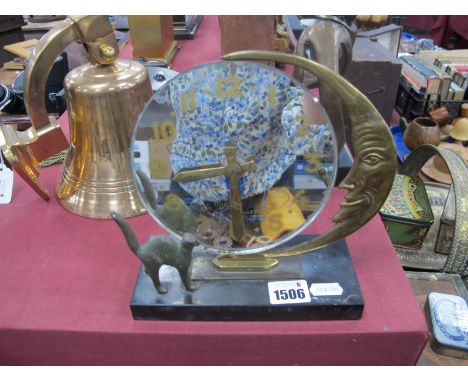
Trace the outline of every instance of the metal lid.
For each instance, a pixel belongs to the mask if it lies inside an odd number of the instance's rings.
[[[392,189],[386,201],[380,211],[381,214],[386,217],[408,219],[423,222],[433,222],[433,215],[429,200],[422,180],[417,177],[410,177],[398,174],[397,174],[393,183]]]

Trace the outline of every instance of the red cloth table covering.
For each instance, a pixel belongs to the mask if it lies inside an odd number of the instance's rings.
[[[64,210],[53,197],[48,203],[43,201],[16,175],[12,203],[0,207],[0,364],[65,365],[69,364],[140,365],[260,365],[310,365],[341,364],[348,365],[385,364],[414,365],[428,338],[425,321],[378,215],[358,232],[350,236],[347,241],[366,304],[361,321],[275,322],[197,322],[133,321],[129,306],[139,262],[128,249],[118,228],[113,221],[102,221],[76,216]],[[173,67],[180,71],[197,64],[219,58],[219,37],[217,17],[204,17],[195,41],[184,41]],[[335,189],[330,203],[308,232],[319,233],[331,225],[330,219],[346,192]],[[164,232],[148,215],[129,219],[141,242],[146,240],[148,235]],[[41,178],[52,193],[59,170],[59,165],[41,170]],[[61,117],[62,126],[66,125],[66,116]],[[121,54],[128,55],[130,51],[128,46]]]
[[[435,44],[440,46],[444,42],[444,38],[447,32],[451,30],[457,33],[466,40],[468,39],[468,17],[465,15],[409,15],[405,17],[405,26],[409,26],[419,28],[425,31],[429,32],[430,36],[434,41]]]

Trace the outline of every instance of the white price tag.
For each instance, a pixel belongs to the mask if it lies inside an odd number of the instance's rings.
[[[5,164],[0,162],[0,204],[7,204],[11,202],[13,186],[13,171],[6,167]]]
[[[308,290],[308,283],[304,280],[289,280],[287,281],[279,281],[269,282],[268,286],[270,301],[271,304],[287,304],[306,303],[311,301],[311,297]]]
[[[340,285],[339,283],[314,283],[316,284],[311,284],[310,291],[310,293],[314,296],[327,296],[342,295],[343,291],[343,289]]]

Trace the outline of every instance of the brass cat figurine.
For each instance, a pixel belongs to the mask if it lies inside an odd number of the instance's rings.
[[[111,215],[112,219],[118,224],[126,239],[128,246],[144,265],[145,272],[151,279],[156,290],[161,294],[167,293],[167,288],[162,286],[159,275],[159,271],[162,265],[167,265],[172,266],[178,270],[181,279],[186,290],[192,291],[197,288],[190,278],[189,273],[192,257],[192,250],[198,243],[195,235],[188,233],[183,235],[181,243],[169,236],[150,236],[148,240],[145,244],[141,245],[127,221],[114,211]]]

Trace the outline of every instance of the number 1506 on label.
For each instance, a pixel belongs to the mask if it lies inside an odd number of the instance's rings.
[[[304,280],[290,280],[286,281],[277,281],[268,283],[269,296],[271,304],[287,304],[306,303],[311,301],[311,297],[308,288],[307,282]]]

